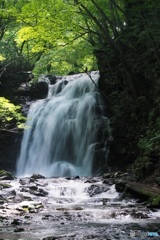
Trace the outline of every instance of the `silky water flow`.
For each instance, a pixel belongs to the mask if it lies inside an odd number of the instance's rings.
[[[38,173],[47,177],[58,176],[64,177],[65,176],[88,176],[92,175],[92,166],[94,155],[94,150],[96,143],[98,124],[98,120],[96,112],[97,102],[101,100],[94,81],[97,85],[99,76],[98,72],[92,72],[90,77],[88,74],[78,74],[76,75],[63,77],[57,81],[57,83],[53,85],[49,85],[49,89],[48,98],[34,102],[31,106],[28,115],[27,120],[21,147],[20,155],[17,164],[17,176],[28,176],[34,173]]]

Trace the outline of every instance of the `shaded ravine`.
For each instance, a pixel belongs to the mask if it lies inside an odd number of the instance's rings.
[[[126,200],[116,191],[112,179],[105,180],[101,177],[87,178],[40,178],[33,174],[33,177],[1,182],[13,185],[10,188],[2,189],[1,194],[0,223],[0,235],[1,239],[20,240],[42,240],[65,239],[110,239],[134,239],[131,234],[136,234],[138,230],[140,235],[134,238],[135,239],[146,239],[146,235],[148,231],[153,232],[159,232],[160,211],[152,211],[143,204],[139,203],[135,200],[130,199]]]

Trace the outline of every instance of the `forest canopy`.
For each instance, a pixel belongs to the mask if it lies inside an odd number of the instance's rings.
[[[55,74],[65,74],[72,70],[78,72],[82,71],[87,67],[93,69],[97,68],[95,58],[92,52],[92,47],[87,40],[88,36],[87,32],[83,31],[81,28],[84,24],[83,17],[76,11],[79,11],[74,1],[52,0],[38,0],[26,1],[16,0],[18,1],[11,0],[9,1],[5,0],[1,2],[0,17],[1,33],[0,39],[1,48],[0,59],[2,60],[6,59],[6,63],[18,61],[26,64],[28,68],[32,68],[35,74],[45,73],[46,72],[52,70]],[[47,70],[46,66],[50,66],[50,70]]]
[[[17,67],[18,64],[24,65],[25,69],[33,70],[34,74],[38,75],[42,73],[51,72],[55,74],[66,74],[71,71],[78,72],[84,71],[84,69],[93,70],[97,69],[96,56],[95,51],[104,49],[109,52],[112,47],[119,58],[119,61],[123,61],[127,76],[130,68],[123,58],[123,50],[122,45],[136,54],[137,48],[136,44],[137,40],[134,43],[129,40],[135,38],[136,33],[139,37],[139,41],[145,41],[147,35],[150,35],[152,46],[147,46],[159,58],[158,53],[156,53],[156,42],[159,38],[158,33],[155,38],[155,29],[152,24],[158,24],[157,18],[158,10],[153,12],[154,7],[158,9],[159,1],[141,0],[137,1],[133,0],[93,0],[89,1],[85,0],[7,0],[1,0],[0,9],[0,46],[1,44],[0,60]],[[125,32],[129,27],[131,31],[127,31],[125,36]],[[152,17],[152,23],[149,19],[148,16]]]

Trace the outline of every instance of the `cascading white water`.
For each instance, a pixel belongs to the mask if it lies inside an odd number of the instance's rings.
[[[25,130],[21,148],[20,156],[17,163],[17,176],[31,175],[33,173],[38,173],[48,177],[55,176],[73,176],[77,175],[84,176],[88,176],[92,174],[92,164],[97,132],[96,101],[96,90],[95,86],[87,74],[76,74],[78,75],[69,76],[60,80],[59,79],[55,85],[50,85],[47,99],[37,101],[31,105],[26,125],[30,127]],[[97,84],[99,76],[98,72],[93,72],[91,77]]]

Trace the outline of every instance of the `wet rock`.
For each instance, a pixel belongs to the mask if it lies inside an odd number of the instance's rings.
[[[22,224],[22,220],[18,219],[14,219],[11,224],[16,225],[21,225]]]
[[[16,192],[17,191],[13,190],[11,192],[10,190],[10,195],[15,196],[16,196]]]
[[[132,217],[136,219],[146,219],[150,217],[145,213],[143,212],[137,212],[139,211],[135,212],[137,211],[133,211],[131,214]]]
[[[107,205],[108,204],[108,200],[109,199],[106,198],[102,199],[102,201],[103,205]]]
[[[40,193],[41,193],[45,196],[49,195],[48,194],[48,192],[41,188],[38,189]]]
[[[123,192],[125,189],[125,183],[123,181],[119,181],[118,183],[117,181],[115,185],[116,191],[121,192]]]
[[[32,198],[29,196],[21,195],[23,196],[23,200],[26,201],[32,201]]]
[[[4,222],[2,221],[7,220],[7,217],[3,216],[0,215],[0,222]]]
[[[4,170],[0,170],[0,180],[14,180],[14,178],[10,172]]]
[[[45,179],[45,177],[39,174],[33,174],[30,179],[36,180],[39,179]]]
[[[23,192],[29,192],[29,193],[34,195],[37,196],[43,197],[48,195],[48,192],[46,191],[42,188],[38,188],[38,184],[34,185],[32,185],[28,186],[28,185],[24,187],[19,186],[21,187],[20,191]]]
[[[79,206],[75,207],[74,206],[73,210],[79,211],[83,210],[83,208]]]
[[[21,185],[25,185],[30,183],[30,179],[28,178],[24,178],[26,179],[20,179],[19,182]]]
[[[99,181],[100,180],[93,178],[89,178],[91,179],[88,179],[84,182],[87,183],[95,183]]]
[[[54,217],[52,215],[48,214],[47,214],[43,217],[47,218]]]
[[[11,198],[13,202],[16,203],[20,203],[25,200],[26,200],[24,196],[21,194],[17,194],[14,196],[9,198],[10,200]],[[28,200],[28,199],[27,198],[27,200]]]
[[[36,203],[38,204],[34,204],[35,208],[36,209],[40,209],[44,207],[42,203]]]
[[[37,213],[39,211],[36,211],[36,210],[32,208],[28,208],[29,213]]]
[[[16,192],[17,191],[14,190],[10,191],[8,193],[8,191],[4,193],[3,197],[5,197],[7,199],[12,199],[16,196]]]
[[[95,195],[100,194],[109,190],[109,187],[105,186],[107,185],[98,184],[96,185],[90,185],[92,186],[88,187],[87,192],[88,192],[90,197],[94,196]]]
[[[115,178],[124,176],[124,173],[120,171],[119,171],[115,173],[114,173],[113,177]]]
[[[50,82],[50,84],[54,85],[56,83],[57,77],[56,76],[51,74],[47,74],[46,76],[45,74],[46,79],[47,77]]]
[[[7,183],[0,183],[0,188],[1,190],[7,188],[11,188],[13,186]]]
[[[103,176],[104,180],[106,178],[112,178],[113,177],[113,173],[107,173],[103,174]]]
[[[56,210],[61,211],[69,211],[69,209],[65,208],[56,208]]]
[[[33,218],[29,215],[25,215],[24,218],[26,219],[30,219]]]
[[[43,240],[58,240],[60,238],[56,237],[46,237],[48,238],[43,238]]]
[[[73,176],[73,180],[80,179],[80,177],[79,176],[75,176],[74,178]]]
[[[33,84],[30,88],[30,96],[34,99],[43,99],[47,97],[48,91],[48,86],[47,82],[37,82]]]
[[[36,182],[36,185],[41,187],[45,187],[49,184],[47,182],[41,183]]]
[[[7,198],[1,195],[0,196],[0,204],[2,204],[6,202],[8,202]]]
[[[16,94],[20,96],[29,96],[29,89],[30,85],[27,83],[22,83],[18,89],[17,88]]]
[[[30,190],[27,188],[22,187],[20,190],[20,192],[28,192]]]
[[[16,206],[16,210],[21,212],[25,212],[25,208],[24,210],[23,208],[18,206],[17,208]]]
[[[24,230],[24,228],[23,228],[19,227],[21,228],[17,228],[13,231],[16,232],[23,232]]]
[[[42,203],[38,203],[30,204],[25,203],[23,204],[22,202],[21,206],[17,207],[16,210],[27,213],[38,213],[40,209],[42,209],[44,207]]]
[[[103,182],[103,184],[109,185],[113,185],[113,181],[110,179],[104,179]]]
[[[27,187],[31,190],[36,191],[38,190],[38,187],[34,185]]]
[[[64,179],[71,180],[73,179],[71,177],[67,177]]]
[[[29,190],[30,193],[36,196],[45,197],[48,195],[48,192],[46,191],[41,188],[40,188],[36,190]]]

